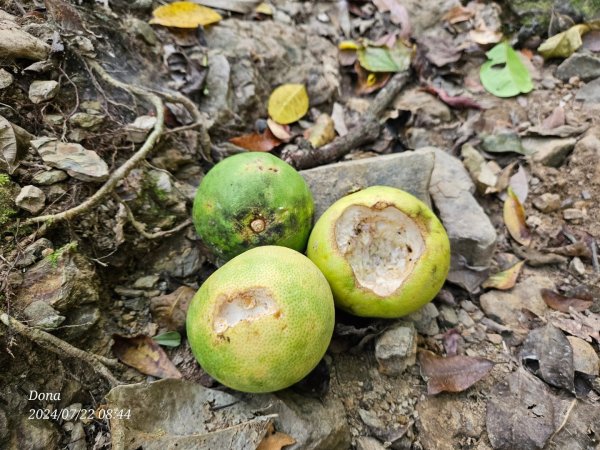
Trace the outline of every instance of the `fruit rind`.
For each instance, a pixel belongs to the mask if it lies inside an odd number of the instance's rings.
[[[304,252],[312,223],[314,208],[313,198],[307,183],[297,171],[279,158],[266,153],[249,152],[232,156],[222,161],[209,171],[202,181],[197,191],[194,202],[192,216],[197,233],[217,257],[220,262],[226,261],[251,248],[264,245],[276,245]]]
[[[450,265],[450,245],[448,237],[441,223],[428,206],[409,193],[394,188],[382,186],[374,186],[342,198],[333,204],[317,221],[309,238],[307,255],[320,269],[328,280],[333,292],[336,306],[357,316],[388,318],[401,317],[417,310],[434,298],[444,284]],[[386,296],[381,296],[362,286],[358,283],[351,266],[339,249],[336,240],[335,225],[346,209],[355,205],[378,209],[386,206],[394,206],[415,221],[422,231],[422,236],[425,244],[423,252],[415,263],[411,272],[396,291]]]
[[[326,279],[316,266],[302,254],[287,248],[272,246],[265,246],[250,250],[226,263],[205,281],[191,302],[187,317],[187,334],[193,354],[206,372],[223,384],[237,390],[256,393],[277,391],[298,382],[316,366],[325,353],[333,333],[335,313],[332,294]],[[252,289],[259,289],[271,297],[261,302],[269,304],[260,310],[265,315],[255,314],[248,320],[236,318],[232,327],[226,327],[220,322],[215,325],[215,314],[219,314],[224,299],[233,298]]]

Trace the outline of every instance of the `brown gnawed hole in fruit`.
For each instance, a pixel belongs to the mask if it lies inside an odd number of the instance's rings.
[[[218,334],[222,334],[229,329],[234,327],[241,322],[251,322],[266,316],[274,315],[280,318],[282,314],[276,302],[268,290],[264,288],[257,287],[238,292],[230,296],[222,295],[216,300],[213,318],[213,330]]]
[[[357,283],[363,288],[368,289],[380,296],[386,296],[391,294],[399,288],[412,271],[414,266],[425,250],[425,243],[420,229],[416,222],[394,206],[387,206],[383,208],[371,208],[358,205],[347,207],[337,221],[335,228],[335,234],[337,247],[351,267]]]

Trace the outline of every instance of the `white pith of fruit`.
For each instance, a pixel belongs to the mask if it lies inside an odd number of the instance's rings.
[[[272,297],[268,290],[263,288],[251,288],[230,296],[222,295],[216,300],[215,304],[213,324],[213,329],[215,333],[222,334],[244,321],[251,322],[267,316],[280,314],[277,303]]]
[[[425,243],[420,229],[413,219],[394,206],[387,206],[383,208],[371,208],[360,205],[353,205],[346,208],[336,222],[335,227],[335,236],[338,249],[352,268],[356,282],[363,288],[370,290],[379,296],[385,297],[396,291],[411,273],[415,265],[425,250]]]

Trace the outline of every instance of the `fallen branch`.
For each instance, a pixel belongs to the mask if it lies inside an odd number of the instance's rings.
[[[106,366],[120,367],[118,361],[90,353],[75,347],[51,334],[35,328],[29,327],[0,310],[0,321],[6,326],[27,338],[34,343],[49,351],[54,353],[61,357],[69,356],[80,360],[91,366],[94,371],[102,376],[113,386],[124,384],[115,377]]]
[[[103,186],[84,202],[77,206],[59,213],[34,217],[25,221],[23,225],[28,225],[36,223],[46,223],[50,226],[60,222],[70,220],[79,215],[87,212],[92,208],[97,205],[116,187],[118,183],[128,175],[130,171],[143,161],[154,147],[164,130],[164,106],[163,102],[159,96],[145,89],[132,85],[127,84],[115,79],[104,70],[98,62],[92,60],[88,60],[89,67],[100,76],[99,77],[107,83],[115,87],[147,99],[155,107],[157,121],[152,131],[148,136],[146,140],[136,153],[115,171],[110,176]]]
[[[381,128],[380,119],[381,115],[406,84],[409,79],[409,73],[404,72],[395,75],[388,83],[376,96],[368,109],[359,120],[359,125],[355,126],[344,136],[339,137],[329,144],[319,148],[302,149],[294,146],[287,146],[282,152],[282,159],[298,169],[306,169],[333,162],[337,160],[359,146],[373,141],[378,137]]]

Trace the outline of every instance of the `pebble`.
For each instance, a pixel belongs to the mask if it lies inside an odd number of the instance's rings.
[[[415,327],[412,323],[401,322],[384,332],[378,339],[375,346],[375,356],[379,364],[378,368],[380,372],[387,375],[396,376],[401,374],[409,367],[416,363],[417,337]]]
[[[438,320],[444,325],[448,327],[454,327],[459,323],[459,319],[455,310],[456,309],[452,307],[447,305],[441,305],[439,309],[440,316]]]
[[[573,208],[568,208],[563,211],[563,216],[565,220],[567,220],[571,221],[583,219],[584,215],[583,211],[579,209]]]
[[[32,185],[28,185],[23,187],[17,196],[15,200],[15,204],[20,208],[25,210],[33,214],[40,212],[45,206],[46,197],[43,191],[37,187]]]
[[[535,198],[533,202],[534,207],[541,211],[541,212],[548,213],[558,210],[561,206],[561,200],[560,195],[552,193],[545,193],[540,196]]]
[[[51,80],[46,80],[44,81],[35,81],[31,83],[28,94],[29,98],[34,104],[38,104],[51,99],[55,97],[58,92],[59,88],[58,82]]]
[[[156,285],[158,282],[160,277],[157,275],[149,275],[137,279],[134,283],[133,287],[136,289],[153,289]]]
[[[458,312],[458,318],[459,322],[465,326],[466,328],[470,328],[474,326],[476,324],[473,320],[465,310],[461,309]]]
[[[413,322],[418,333],[427,336],[434,336],[439,333],[439,327],[436,320],[436,318],[440,315],[436,307],[433,303],[428,303],[419,310],[406,316],[406,320]]]
[[[48,171],[41,172],[37,174],[33,177],[32,182],[37,185],[51,185],[63,181],[69,177],[64,171],[60,170],[53,169]]]
[[[492,333],[486,333],[487,337],[490,342],[496,345],[498,345],[502,344],[503,340],[501,335]]]
[[[578,257],[574,257],[571,261],[569,265],[569,269],[571,273],[575,273],[579,275],[584,275],[586,271],[585,266],[581,259]]]

